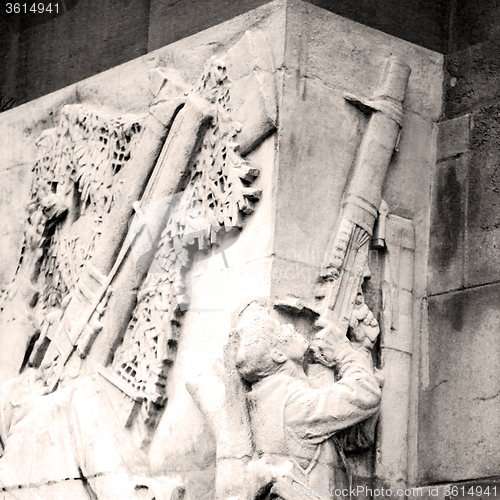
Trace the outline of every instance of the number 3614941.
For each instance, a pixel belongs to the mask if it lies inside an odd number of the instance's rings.
[[[18,14],[22,13],[26,14],[31,13],[35,13],[41,14],[45,12],[59,14],[59,5],[56,1],[56,3],[50,3],[46,4],[42,3],[5,3],[6,8],[5,12],[8,14]]]

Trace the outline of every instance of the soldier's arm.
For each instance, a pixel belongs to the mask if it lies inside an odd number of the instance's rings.
[[[335,365],[338,371],[339,380],[326,387],[318,388],[312,388],[302,383],[297,383],[288,399],[285,410],[285,417],[286,425],[295,431],[299,437],[320,441],[326,439],[338,431],[349,427],[373,415],[379,407],[381,392],[369,362],[365,354],[352,348],[344,334],[329,327],[320,332],[312,342],[312,349],[316,358],[323,364],[331,367]]]

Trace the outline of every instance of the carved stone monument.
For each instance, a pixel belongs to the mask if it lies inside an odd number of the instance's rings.
[[[0,116],[0,129],[15,151],[3,154],[4,163],[22,174],[23,183],[5,182],[2,187],[18,210],[3,231],[10,244],[1,273],[0,333],[0,498],[87,499],[257,499],[275,496],[288,500],[308,490],[321,497],[349,497],[353,488],[404,487],[412,481],[408,416],[415,401],[410,397],[411,359],[419,319],[413,318],[426,284],[413,270],[424,261],[433,121],[438,119],[439,91],[441,60],[438,55],[302,3],[278,0],[240,17]],[[403,196],[402,183],[416,180],[414,197]]]

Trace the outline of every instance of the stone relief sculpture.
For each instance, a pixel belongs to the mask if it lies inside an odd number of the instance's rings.
[[[271,318],[265,307],[249,306],[228,345],[223,367],[215,368],[209,382],[200,378],[188,382],[187,387],[202,412],[210,423],[217,440],[217,498],[261,498],[266,495],[293,498],[309,489],[329,498],[336,487],[350,483],[344,451],[368,446],[373,443],[376,419],[366,420],[377,412],[380,396],[381,377],[375,374],[371,352],[380,331],[378,323],[364,301],[362,285],[369,273],[367,258],[370,242],[379,211],[383,216],[376,235],[376,245],[382,244],[387,206],[381,197],[384,178],[398,140],[402,119],[402,109],[410,68],[397,58],[390,58],[384,70],[382,81],[373,99],[345,97],[371,115],[355,162],[353,175],[344,198],[342,213],[327,253],[330,257],[322,268],[327,271],[319,276],[314,302],[306,305],[291,296],[274,303],[278,310],[297,315],[306,314],[317,318],[316,324],[324,329],[312,338],[306,378],[301,365],[308,345],[290,324],[284,326]],[[246,392],[234,376],[235,368],[253,386],[248,396],[249,416],[242,395]],[[241,344],[237,355],[228,352],[240,336]],[[218,395],[215,406],[210,399],[215,391]]]
[[[11,367],[9,375],[14,375],[21,366],[26,345],[31,341],[37,340],[43,345],[46,331],[53,326],[72,298],[83,300],[89,288],[79,280],[82,268],[87,266],[95,252],[102,228],[103,218],[109,217],[124,190],[123,175],[120,171],[129,161],[141,127],[141,117],[129,117],[126,121],[112,118],[86,109],[81,105],[65,106],[62,111],[59,127],[45,131],[38,141],[39,158],[33,169],[33,182],[31,190],[31,201],[27,209],[24,243],[16,279],[5,291],[2,298],[2,322],[19,336],[16,346],[19,350],[4,359],[2,370]],[[20,309],[25,309],[25,314],[15,314]]]
[[[240,312],[237,327],[232,333],[221,365],[215,366],[212,372],[193,379],[187,383],[187,388],[210,423],[217,440],[218,474],[217,498],[263,498],[269,496],[290,499],[308,490],[315,491],[316,496],[332,497],[334,491],[346,491],[352,484],[344,451],[365,449],[374,443],[382,377],[374,367],[372,351],[380,331],[378,323],[368,308],[360,291],[351,317],[348,339],[344,330],[324,319],[318,319],[309,334],[310,343],[290,325],[271,317],[267,301],[253,301]],[[291,309],[296,303],[283,301],[275,305],[276,310]],[[241,379],[251,384],[251,390],[247,389]]]
[[[310,344],[289,325],[282,325],[271,318],[265,309],[252,304],[243,314],[239,324],[241,343],[237,359],[237,366],[241,375],[253,385],[248,395],[250,419],[255,450],[260,460],[250,468],[267,472],[263,478],[274,472],[272,481],[265,481],[261,488],[270,488],[269,493],[284,498],[294,498],[300,491],[315,490],[319,496],[332,497],[331,492],[346,485],[345,481],[339,480],[339,471],[343,468],[341,452],[337,440],[329,439],[339,431],[348,428],[372,415],[377,411],[380,398],[380,389],[371,367],[367,353],[353,349],[344,332],[330,323],[314,335]],[[302,364],[308,348],[311,354],[311,361],[319,363],[329,369],[335,367],[338,380],[333,382],[316,371],[306,377]]]
[[[1,322],[15,333],[15,342],[2,339],[6,362],[0,391],[1,491],[19,490],[26,499],[33,490],[42,498],[159,499],[182,498],[186,488],[173,478],[155,477],[145,453],[168,399],[167,382],[181,337],[183,316],[191,304],[185,280],[196,258],[220,248],[239,235],[263,192],[256,184],[260,172],[245,157],[276,129],[278,109],[273,62],[267,43],[249,32],[224,55],[210,58],[195,86],[186,85],[175,71],[162,69],[151,73],[156,95],[146,115],[114,118],[76,104],[63,108],[59,128],[46,131],[39,140],[40,148],[26,220],[25,239],[17,276],[1,297]],[[374,98],[345,98],[370,116],[338,222],[314,296],[308,305],[288,296],[276,301],[273,308],[253,300],[239,315],[219,366],[185,384],[209,424],[216,440],[216,497],[254,500],[273,496],[291,500],[294,489],[313,488],[327,498],[331,489],[349,483],[344,451],[372,445],[382,385],[372,357],[381,328],[364,300],[362,285],[367,273],[367,256],[376,218],[385,211],[381,197],[384,178],[398,138],[409,67],[391,57]],[[293,326],[277,319],[281,314],[306,315],[311,321],[309,343]],[[376,241],[383,242],[383,230],[378,230]]]
[[[105,387],[93,378],[83,377],[68,387],[49,394],[39,372],[30,369],[3,384],[0,393],[0,409],[2,456],[0,460],[0,493],[3,498],[14,498],[27,499],[34,498],[87,500],[92,498],[119,499],[150,499],[183,498],[184,488],[174,481],[164,481],[153,478],[146,455],[134,445],[129,435],[120,425],[106,393]]]
[[[24,249],[16,278],[3,297],[3,320],[8,324],[25,311],[29,321],[21,320],[5,379],[21,370],[23,374],[3,385],[2,442],[5,450],[0,463],[4,491],[14,488],[36,489],[52,498],[142,498],[141,489],[150,491],[151,498],[168,498],[182,494],[183,488],[167,481],[153,480],[146,460],[137,447],[145,445],[166,402],[165,379],[175,356],[178,327],[189,302],[183,280],[195,253],[219,246],[242,230],[245,216],[250,215],[261,191],[250,186],[260,172],[243,158],[275,129],[277,110],[271,61],[256,57],[250,32],[224,57],[209,60],[199,82],[191,89],[181,89],[180,97],[169,98],[169,91],[178,90],[179,79],[164,82],[147,116],[118,121],[75,105],[64,108],[59,128],[42,135],[28,215]],[[57,434],[50,442],[53,460],[42,460],[48,444],[43,436]],[[125,396],[126,404],[114,408],[116,388]],[[28,435],[25,431],[39,421],[38,431]],[[52,462],[62,463],[60,471],[51,470]],[[78,481],[68,494],[67,481]],[[136,211],[126,238],[132,208]],[[30,457],[18,451],[35,448]],[[15,394],[18,386],[27,386],[20,396]],[[103,450],[94,442],[103,437]],[[265,43],[260,55],[268,58]],[[25,459],[36,465],[26,468]]]

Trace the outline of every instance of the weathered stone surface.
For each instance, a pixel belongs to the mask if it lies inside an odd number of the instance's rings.
[[[449,53],[465,50],[488,40],[496,38],[498,34],[500,15],[498,4],[494,1],[488,0],[477,2],[470,0],[464,0],[450,5],[450,10],[451,24],[449,34]]]
[[[390,213],[414,220],[418,239],[427,240],[427,231],[424,226],[428,217],[430,189],[432,166],[435,161],[435,145],[433,131],[434,123],[408,112],[404,117],[397,151],[394,154],[387,175],[387,180],[383,190],[382,196],[389,207]]]
[[[268,75],[263,73],[264,67],[251,51],[244,51],[243,57],[248,57],[254,60],[260,72],[257,79],[252,78],[255,71],[253,64],[249,64],[246,73],[236,75],[235,83],[242,83],[237,87],[239,92],[232,106],[236,112],[243,107],[244,112],[237,115],[238,123],[234,125],[227,105],[228,95],[227,89],[231,80],[226,77],[225,73],[226,69],[225,65],[217,60],[211,60],[202,76],[198,91],[207,93],[211,101],[207,101],[206,105],[216,102],[218,107],[211,115],[212,119],[208,125],[203,119],[194,121],[195,126],[190,126],[189,116],[190,108],[190,99],[202,100],[201,96],[192,96],[187,98],[188,102],[179,113],[175,115],[176,108],[171,108],[175,116],[173,126],[176,133],[171,133],[173,139],[165,143],[166,150],[158,162],[160,173],[155,172],[153,178],[158,182],[150,189],[153,201],[157,201],[154,195],[164,197],[171,194],[178,189],[186,175],[184,171],[189,165],[194,170],[188,174],[195,179],[201,176],[195,176],[196,169],[189,161],[195,157],[200,172],[207,168],[214,170],[206,182],[213,182],[213,185],[205,184],[199,182],[195,185],[201,204],[209,205],[217,204],[217,211],[213,213],[210,220],[204,220],[207,226],[197,228],[204,233],[195,234],[189,239],[189,235],[181,235],[180,247],[185,247],[193,244],[192,239],[197,237],[197,243],[201,249],[209,244],[217,242],[217,234],[211,234],[214,229],[224,229],[227,225],[227,230],[242,228],[243,221],[237,219],[238,212],[245,210],[245,217],[251,220],[250,214],[256,209],[257,202],[263,190],[251,185],[261,170],[254,164],[250,164],[252,155],[247,156],[248,160],[244,161],[238,151],[238,145],[234,142],[237,133],[244,128],[248,118],[252,124],[251,133],[247,132],[244,149],[246,153],[260,147],[260,150],[256,152],[257,163],[261,162],[266,174],[262,176],[267,184],[271,184],[270,180],[272,176],[275,155],[274,150],[274,138],[268,138],[266,144],[262,144],[274,131],[276,119],[277,107],[272,71],[274,70],[274,64],[267,68]],[[106,230],[102,240],[106,243],[105,247],[95,260],[88,264],[90,278],[97,282],[89,285],[88,277],[80,275],[79,267],[73,277],[80,291],[85,297],[76,299],[68,296],[71,307],[66,309],[68,301],[64,300],[63,311],[64,316],[59,327],[57,323],[48,323],[48,334],[45,338],[52,341],[45,357],[43,367],[48,376],[48,384],[51,389],[55,388],[58,382],[67,376],[65,383],[71,384],[72,380],[79,376],[79,371],[95,373],[96,368],[95,361],[105,361],[114,345],[114,339],[103,344],[96,344],[98,349],[95,356],[91,351],[86,364],[80,369],[81,361],[74,363],[78,358],[75,348],[79,356],[83,358],[88,354],[90,349],[86,347],[82,350],[72,343],[81,341],[81,334],[86,339],[86,321],[92,318],[93,311],[97,311],[100,319],[106,306],[100,303],[106,292],[104,279],[107,273],[113,274],[109,264],[113,262],[120,245],[120,236],[114,232],[121,223],[114,224]],[[65,140],[70,143],[67,148],[61,148],[64,152],[68,151],[71,161],[78,173],[78,179],[82,178],[95,168],[105,172],[110,167],[109,163],[113,161],[113,166],[122,161],[122,157],[130,158],[120,141],[125,139],[125,135],[111,138],[107,136],[109,122],[118,127],[122,126],[120,120],[113,120],[98,113],[88,112],[84,107],[68,107],[58,130],[47,131],[46,137],[51,134],[61,141]],[[256,258],[269,258],[269,250],[270,226],[269,208],[272,198],[272,190],[267,190],[260,221],[254,226],[256,230],[254,236],[258,236],[259,245],[249,245],[243,241],[238,245],[234,244],[229,257],[232,264],[236,266],[236,274],[225,273],[226,281],[226,287],[220,289],[221,296],[214,295],[214,298],[226,306],[226,309],[218,307],[215,308],[218,332],[222,337],[220,342],[213,342],[214,338],[212,334],[207,334],[206,338],[210,341],[215,353],[222,347],[224,338],[228,333],[228,329],[224,329],[219,312],[225,312],[226,321],[230,318],[232,311],[242,300],[235,291],[235,287],[244,293],[244,301],[250,298],[248,294],[259,296],[269,294],[268,283],[266,288],[267,272],[258,272],[254,274],[259,286],[264,283],[264,290],[254,290],[250,286],[242,288],[240,276],[248,282],[246,275],[248,262],[255,262]],[[155,162],[155,158],[149,158],[154,152],[158,153],[157,141],[161,141],[161,133],[153,134],[162,130],[160,124],[155,125],[154,121],[159,119],[157,106],[145,122],[141,124],[143,128],[140,145],[143,151],[138,157],[142,160],[139,167],[147,169],[149,164]],[[70,232],[78,235],[85,244],[89,238],[88,231],[92,227],[87,227],[92,221],[82,216],[77,211],[69,217],[74,224],[64,225],[70,228]],[[97,148],[102,152],[107,153],[109,147],[118,148],[115,156],[110,158],[102,158],[91,148],[92,159],[87,157],[91,154],[84,148],[90,146],[85,143],[86,135],[90,131],[92,141],[95,136],[108,147]],[[158,359],[160,364],[170,364],[173,360],[172,353],[168,352],[176,342],[175,336],[169,337],[159,333],[154,339],[146,339],[153,342],[153,351],[155,347],[155,340],[160,337],[161,342],[168,340],[168,346],[158,342],[158,354],[165,353],[165,359]],[[112,306],[113,312],[122,322],[125,315],[123,304],[120,300],[124,295],[129,295],[135,301],[136,289],[131,294],[115,280],[114,285],[119,287],[111,292],[119,300]],[[231,242],[220,242],[226,244],[222,247],[213,245],[214,255],[211,265],[217,262],[216,270],[224,273],[229,268],[228,259],[224,252]],[[163,321],[164,312],[172,315],[164,319],[169,323],[177,320],[172,314],[175,305],[173,300],[171,309],[168,304],[158,303],[166,297],[158,297],[152,308],[154,313],[162,315],[156,319]],[[147,442],[149,438],[145,438],[144,431],[131,422],[135,418],[133,410],[126,410],[130,412],[130,416],[122,419],[122,423],[127,421],[136,442]],[[165,162],[169,162],[173,154],[175,158],[175,166],[181,169],[177,176],[169,182],[165,181],[165,176],[160,175]],[[145,410],[146,416],[142,423],[147,424],[147,420],[153,418],[155,413],[160,416],[160,408],[165,402],[157,398],[152,401],[150,408]],[[134,181],[138,179],[138,169],[133,169],[131,179],[117,184],[129,190],[139,189],[135,196],[140,196],[141,189],[134,185]],[[207,289],[204,284],[199,291],[197,282],[194,287],[188,284],[188,288],[194,288],[193,295],[193,307],[195,312],[200,300],[200,291],[202,300]],[[251,109],[245,101],[244,85],[248,88],[247,97],[253,98],[260,97],[261,106]],[[129,209],[132,210],[133,194],[127,202],[127,195],[125,192],[117,201],[114,206],[120,208],[119,212],[123,212],[121,205],[130,205]],[[55,160],[48,165],[48,172],[55,171],[57,176],[61,176],[61,171],[52,166],[61,164],[63,171],[66,166],[62,161],[57,161],[57,151],[53,151]],[[92,324],[95,331],[88,333],[92,335],[98,335],[104,324],[94,321]],[[28,340],[14,335],[12,345],[19,347]],[[160,275],[163,271],[163,279],[166,287],[170,286],[170,279],[167,270],[160,270]],[[88,202],[84,200],[81,208],[78,202],[76,208],[82,211],[92,205],[93,200]],[[192,488],[195,493],[198,488],[205,490],[205,494],[209,495],[211,490],[199,483]],[[206,311],[211,307],[202,307],[200,313],[201,321],[206,322]],[[138,290],[142,295],[139,299],[139,304],[150,293],[149,289],[144,291]],[[196,464],[191,463],[187,469],[186,476],[198,468]],[[140,384],[131,391],[131,398],[140,393],[141,388]],[[203,266],[210,260],[208,255],[199,255]],[[209,352],[198,353],[195,366],[200,367],[199,360]],[[120,164],[116,172],[126,172],[128,165]],[[120,389],[127,391],[126,386],[127,381],[125,377],[125,385],[123,381],[116,386]],[[200,126],[203,130],[204,134],[201,146],[198,136]],[[164,386],[163,373],[154,373],[163,376],[156,382],[160,386]],[[42,172],[37,180],[43,185],[45,172],[39,169]],[[213,456],[213,445],[206,448],[209,457]],[[182,144],[173,145],[169,143],[180,137]],[[214,467],[210,461],[204,464],[207,471]],[[188,250],[184,249],[187,261],[182,264],[184,266],[189,264]],[[166,172],[167,176],[174,177],[174,172],[169,168]],[[109,188],[114,181],[108,179],[104,188]],[[213,355],[207,357],[207,364],[217,358]],[[16,358],[20,366],[23,356],[22,352]],[[59,184],[65,184],[56,176],[55,188]],[[209,92],[219,92],[217,101]],[[134,381],[135,372],[125,373]],[[206,149],[208,157],[197,157]],[[201,432],[206,432],[206,424],[202,421]],[[141,373],[139,382],[144,384],[144,373]],[[112,383],[114,379],[106,374],[105,379]],[[76,149],[70,140],[77,142],[81,140]],[[8,355],[10,351],[3,348],[2,355]],[[77,316],[81,318],[74,324],[71,320]],[[156,325],[159,330],[165,327],[162,323]],[[242,55],[235,52],[241,64]],[[40,162],[46,162],[46,156],[42,155]],[[133,287],[137,288],[142,284],[133,282]],[[104,214],[103,220],[108,219],[112,215]],[[176,458],[174,446],[172,448],[172,457]],[[179,255],[183,252],[178,249],[176,244],[175,250]],[[165,125],[170,121],[169,117],[165,116]],[[156,221],[150,229],[156,231]],[[172,238],[178,238],[177,233],[172,233]],[[251,33],[242,39],[248,41]],[[214,149],[213,157],[214,161],[210,162],[212,151]],[[192,430],[195,434],[198,430],[195,425]],[[92,82],[99,88],[100,82]],[[70,277],[76,271],[70,269]],[[84,198],[87,190],[82,188]],[[261,269],[267,270],[265,262]],[[6,362],[3,365],[10,368],[10,364]],[[262,79],[266,80],[265,84],[260,85]],[[173,229],[182,234],[182,229]],[[210,282],[214,279],[214,275],[210,275]],[[152,391],[148,383],[148,394]],[[4,341],[8,343],[9,339],[4,337]],[[209,435],[206,442],[211,443]],[[184,129],[178,123],[185,124]],[[68,124],[69,132],[64,128]],[[188,223],[183,220],[179,222],[183,224]],[[238,259],[234,257],[239,255],[243,257]],[[222,91],[220,93],[217,86],[221,87]],[[212,89],[211,85],[215,85],[216,89]],[[235,171],[227,171],[234,167]],[[221,186],[216,189],[219,181]],[[66,368],[63,366],[68,359]],[[97,185],[99,190],[102,183]],[[102,318],[105,325],[107,320]],[[142,348],[149,347],[141,344]],[[123,272],[123,265],[119,270]],[[140,370],[145,369],[142,364]],[[84,138],[79,137],[80,132]],[[234,227],[229,227],[231,222]],[[38,197],[34,201],[39,202]],[[119,218],[123,219],[123,213]],[[192,461],[193,456],[188,457]],[[103,492],[101,496],[107,496]],[[131,359],[132,364],[136,361]],[[26,258],[25,263],[30,260]],[[145,161],[147,158],[152,161]],[[170,469],[169,473],[174,474]],[[50,153],[47,158],[51,158]],[[215,167],[211,167],[215,162]],[[154,288],[154,283],[150,286]],[[142,342],[142,338],[137,338]],[[138,371],[138,366],[134,365]],[[113,468],[113,464],[108,465]],[[93,133],[97,130],[97,134]]]
[[[350,0],[332,2],[328,0],[313,0],[312,4],[344,17],[399,38],[441,53],[446,51],[446,33],[444,28],[447,22],[447,12],[445,3],[407,4],[402,8],[392,0],[378,2],[377,8],[368,3],[364,4],[354,3]],[[229,5],[221,0],[211,2],[208,7],[197,0],[191,0],[173,4],[167,4],[154,0],[151,5],[149,40],[150,51],[173,42],[247,11],[265,3],[261,0],[248,0]],[[208,9],[205,16],[193,16],[201,4]]]
[[[413,354],[414,335],[413,308],[415,233],[412,221],[389,214],[386,231],[386,251],[383,257],[381,282],[382,307],[380,318],[382,335],[380,341],[382,374],[384,378],[374,474],[377,486],[395,489],[406,486],[408,479],[408,439],[410,432],[409,414],[411,402],[410,390],[411,384],[411,365]]]
[[[406,486],[408,474],[408,433],[409,389],[411,382],[411,374],[409,369],[411,362],[411,355],[397,350],[384,349],[385,366],[383,371],[386,381],[383,388],[383,396],[381,404],[381,416],[378,432],[377,458],[375,464],[375,478],[378,486],[390,487],[394,490]]]
[[[237,23],[228,23],[222,31],[216,27],[212,29],[158,50],[61,90],[2,114],[0,141],[0,157],[2,165],[34,164],[36,156],[36,140],[44,129],[54,126],[59,122],[59,113],[63,105],[82,101],[92,108],[110,114],[145,113],[154,96],[151,92],[148,71],[158,66],[178,66],[181,74],[191,84],[195,83],[201,72],[206,61],[216,53],[229,49],[240,38],[251,25],[264,29],[272,25],[273,29],[267,31],[267,38],[275,67],[282,66],[284,15],[279,2],[271,8],[265,7],[238,19]],[[16,263],[2,258],[2,265],[7,269],[16,268]],[[2,185],[1,189],[6,193],[13,188],[8,185]],[[20,226],[16,238],[22,238]],[[217,44],[212,43],[213,38],[217,39]],[[19,147],[11,147],[14,143]]]
[[[60,91],[57,95],[47,96],[26,104],[21,112],[18,108],[2,113],[0,124],[0,173],[2,180],[0,187],[1,206],[3,223],[2,228],[2,240],[6,242],[0,247],[0,286],[4,286],[13,279],[16,268],[15,262],[19,259],[22,242],[22,223],[19,221],[25,217],[25,208],[29,199],[29,195],[31,170],[36,159],[36,141],[44,129],[55,126],[58,122],[62,106],[76,101],[75,86]]]
[[[414,339],[412,334],[413,326],[413,300],[414,282],[417,281],[414,276],[415,233],[413,221],[390,215],[387,222],[386,251],[383,257],[383,266],[381,288],[383,305],[380,318],[384,333],[381,339],[382,349],[393,350],[412,355]]]
[[[497,284],[429,298],[429,332],[428,359],[425,363],[428,367],[428,380],[420,391],[419,414],[419,464],[418,485],[495,476],[500,467],[500,455],[496,441],[499,430],[499,410],[498,383],[500,375],[498,366],[499,346],[497,339],[497,327],[500,317],[497,305],[500,298],[500,288]]]
[[[263,189],[263,195],[245,229],[233,244],[222,253],[215,253],[195,263],[187,284],[191,300],[190,306],[183,320],[183,340],[180,344],[176,363],[168,384],[169,401],[150,450],[150,458],[154,468],[164,474],[173,473],[180,467],[190,468],[194,462],[198,470],[213,470],[214,446],[212,434],[206,435],[207,425],[185,387],[186,381],[191,380],[197,375],[203,375],[204,370],[212,370],[212,366],[222,355],[222,347],[227,341],[229,332],[235,325],[230,324],[233,310],[256,297],[269,296],[270,282],[272,227],[268,222],[272,220],[273,200],[272,193],[267,189]],[[247,157],[253,164],[261,167],[261,175],[257,182],[264,187],[272,184],[274,153],[274,137],[270,137],[257,151]],[[196,493],[210,498],[210,493],[195,478],[189,483]],[[190,416],[189,430],[185,427],[186,410]]]
[[[481,110],[473,115],[474,127],[472,131],[471,153],[468,182],[468,199],[466,247],[465,282],[468,286],[494,282],[500,280],[500,255],[497,248],[497,243],[500,236],[500,212],[497,208],[500,204],[499,178],[500,148],[497,138],[500,131],[499,104]]]
[[[6,188],[0,190],[0,218],[2,222],[0,233],[0,238],[2,242],[2,261],[3,265],[0,268],[0,283],[8,283],[14,278],[15,269],[8,264],[19,259],[22,242],[22,238],[19,229],[22,225],[24,220],[26,203],[29,195],[29,183],[28,178],[32,164],[15,166],[0,172],[0,186],[5,186]]]
[[[248,0],[231,3],[221,0],[211,0],[210,4],[202,0],[192,0],[173,3],[148,0],[132,3],[128,0],[83,3],[77,0],[65,0],[63,9],[59,6],[59,13],[7,15],[4,8],[0,13],[0,59],[4,61],[6,70],[0,76],[0,92],[6,100],[14,97],[19,105],[46,93],[54,91],[141,55],[189,36],[262,5],[268,4],[267,0]],[[379,30],[439,52],[445,52],[447,32],[447,14],[446,3],[407,4],[402,10],[393,0],[379,1],[375,10],[370,4],[360,6],[355,0],[343,0],[337,3],[326,0],[313,0],[313,4]],[[203,17],[195,14],[200,10],[204,12]]]
[[[222,346],[227,342],[228,334],[232,327],[230,306],[237,307],[255,298],[269,295],[271,262],[269,258],[259,258],[245,265],[232,265],[234,258],[227,256],[229,268],[225,267],[221,254],[196,264],[190,277],[191,305],[183,320],[183,337],[178,349],[177,359],[167,385],[168,403],[157,430],[149,452],[151,464],[158,474],[170,476],[181,474],[189,491],[203,498],[213,498],[215,484],[212,479],[207,485],[200,477],[213,474],[216,455],[215,441],[207,423],[185,387],[186,382],[213,369],[213,364],[222,358]],[[234,256],[238,255],[244,247],[242,241],[238,241],[231,248]]]
[[[167,45],[168,45],[240,15],[269,3],[269,0],[245,0],[241,2],[228,3],[223,0],[212,1],[209,5],[203,4],[196,0],[189,0],[175,4],[162,2],[161,0],[150,0],[150,19],[148,33],[148,52]],[[203,16],[194,14],[201,9],[205,12]]]
[[[328,242],[337,221],[332,214],[338,213],[348,173],[360,139],[358,134],[364,123],[358,112],[344,100],[340,92],[333,91],[320,81],[299,77],[293,74],[285,74],[283,85],[284,99],[281,108],[280,118],[281,128],[279,142],[279,171],[276,181],[283,196],[278,197],[276,211],[277,222],[274,244],[278,267],[273,284],[273,293],[277,298],[295,294],[309,302],[312,298],[305,295],[313,284],[314,278],[306,284],[308,271],[301,271],[315,266],[319,270],[325,261]],[[324,141],[317,141],[316,137],[329,137]],[[317,224],[318,219],[322,221],[321,226]]]
[[[348,434],[350,427],[372,416],[377,410],[380,398],[380,390],[368,358],[362,336],[357,336],[349,343],[343,331],[328,322],[323,323],[323,328],[312,337],[310,345],[290,324],[284,325],[270,317],[267,308],[253,301],[242,313],[238,325],[241,340],[235,364],[242,377],[253,385],[247,396],[253,441],[257,455],[249,466],[248,478],[250,499],[267,484],[276,495],[283,497],[292,489],[312,488],[321,498],[328,498],[330,488],[343,488],[346,484],[337,466],[343,459],[329,437],[345,429]],[[308,374],[304,374],[304,355],[309,348],[312,354]],[[339,369],[337,382],[331,369],[334,364]],[[270,476],[276,469],[280,471],[276,477]],[[304,464],[311,465],[304,471]]]
[[[448,55],[445,62],[446,74],[444,81],[445,87],[444,104],[444,113],[446,118],[452,118],[484,108],[498,102],[500,97],[499,84],[499,72],[500,62],[498,37],[473,46],[465,50]]]
[[[470,142],[470,132],[472,115],[468,114],[457,118],[448,120],[438,123],[437,127],[438,131],[437,142],[437,161],[451,157],[468,151]]]
[[[336,221],[326,212],[326,207],[331,208],[331,213],[339,213],[347,173],[354,161],[358,144],[354,138],[366,132],[366,119],[362,114],[344,115],[350,111],[340,99],[349,85],[366,98],[373,93],[383,67],[376,67],[377,57],[371,51],[358,68],[350,59],[349,44],[337,40],[334,33],[328,41],[321,38],[320,27],[323,22],[312,14],[309,6],[302,6],[300,22],[290,13],[295,30],[290,32],[285,59],[292,61],[286,65],[295,69],[294,73],[284,73],[284,96],[279,123],[285,125],[280,136],[279,176],[277,180],[283,197],[278,197],[272,289],[274,298],[288,294],[310,303],[314,287],[314,275],[325,256],[325,245],[334,229]],[[405,114],[399,146],[391,161],[383,193],[392,213],[413,219],[416,227],[416,266],[425,266],[431,170],[435,160],[433,124],[429,117],[410,112]],[[393,256],[397,276],[392,277],[387,289],[401,288],[391,308],[389,296],[383,301],[386,315],[393,313],[393,324],[386,326],[388,377],[388,408],[395,404],[411,406],[410,396],[411,357],[414,341],[412,319],[415,308],[415,297],[425,294],[426,276],[418,272],[413,285],[413,256],[409,260],[406,254],[413,245],[412,241],[403,244],[401,255]],[[386,415],[386,440],[381,442],[379,471],[381,484],[404,485],[406,481],[409,425],[403,408],[393,419]],[[326,126],[337,131],[322,151],[310,146],[310,134],[323,135]],[[323,111],[331,115],[326,122],[310,120],[306,109],[315,109],[317,118]],[[320,71],[319,48],[331,43],[335,47],[323,61]],[[313,213],[325,214],[320,229],[306,223],[313,218]],[[307,181],[296,184],[295,179],[304,178],[306,165],[322,176],[308,174]],[[369,464],[361,458],[355,468],[361,477]],[[371,50],[385,51],[383,43],[372,43]],[[411,109],[411,78],[405,107]],[[359,72],[367,71],[371,68],[369,78],[359,78]],[[338,149],[337,142],[349,140],[349,147],[343,146]],[[294,120],[303,112],[306,122]],[[303,235],[301,242],[293,241],[297,234]],[[344,124],[339,128],[335,123],[342,119]],[[431,116],[438,117],[433,108]],[[353,25],[350,37],[356,31]],[[314,188],[315,197],[309,195]],[[353,139],[344,138],[350,133]],[[355,70],[358,77],[354,83]],[[361,83],[367,86],[360,90]]]
[[[66,0],[64,12],[13,16],[0,12],[0,55],[7,69],[0,77],[1,93],[5,99],[15,98],[19,105],[43,94],[54,91],[112,67],[118,62],[124,62],[161,47],[170,44],[262,5],[267,4],[267,0],[248,0],[232,4],[219,0],[212,0],[209,6],[197,0],[179,2],[174,4],[145,0],[133,5],[127,0],[115,2],[94,2],[88,5],[76,0]],[[379,2],[377,11],[368,5],[360,6],[351,0],[333,3],[323,0],[314,0],[314,4],[348,18],[439,52],[444,52],[446,44],[444,29],[447,13],[444,4],[427,3],[424,8],[410,4],[401,10],[390,0]],[[204,16],[192,15],[198,9],[204,9]],[[57,44],[54,40],[65,40],[65,44]],[[38,51],[44,51],[43,58]]]
[[[442,107],[442,71],[443,57],[437,53],[406,43],[401,44],[397,39],[319,9],[306,3],[290,0],[287,4],[288,11],[287,22],[288,42],[286,48],[287,68],[296,71],[298,75],[311,79],[318,78],[326,84],[352,94],[371,97],[379,82],[379,72],[373,69],[383,67],[386,58],[392,55],[397,56],[412,68],[419,68],[418,72],[414,71],[410,77],[405,102],[405,109],[415,112],[428,120],[435,120],[440,116]]]
[[[465,230],[467,207],[467,190],[468,156],[464,155],[459,157],[442,161],[437,163],[434,171],[429,248],[428,290],[430,294],[442,293],[449,290],[458,289],[464,285]]]
[[[116,65],[145,54],[147,50],[147,36],[149,17],[149,1],[131,2],[123,0],[118,2],[107,0],[103,2],[97,1],[85,2],[71,0],[63,13],[63,4],[58,4],[62,15],[34,14],[12,14],[7,16],[2,8],[2,15],[7,17],[7,27],[2,44],[6,53],[4,61],[9,70],[2,72],[1,94],[5,97],[15,98],[18,104],[34,99],[96,74]]]

